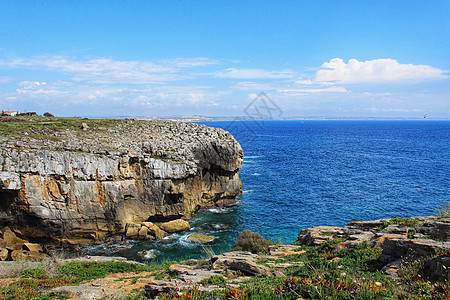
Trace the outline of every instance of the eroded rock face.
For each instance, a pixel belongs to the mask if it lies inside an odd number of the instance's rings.
[[[0,139],[0,215],[0,226],[9,226],[20,229],[25,237],[41,241],[69,239],[74,242],[101,241],[112,235],[121,235],[138,236],[148,233],[133,231],[133,225],[145,222],[165,222],[187,216],[205,205],[232,200],[240,193],[241,185],[238,172],[242,165],[243,151],[234,138],[226,131],[201,125],[167,121],[135,121],[127,120],[112,127],[86,121],[88,126],[80,132],[63,131],[52,133],[59,138],[47,140],[12,140],[8,138]],[[153,234],[161,237],[161,231]]]

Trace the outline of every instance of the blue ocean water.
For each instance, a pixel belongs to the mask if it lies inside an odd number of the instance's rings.
[[[191,223],[192,231],[181,235],[176,235],[162,241],[138,241],[116,253],[114,244],[89,249],[92,254],[112,254],[141,259],[176,259],[197,258],[206,255],[205,247],[187,242],[186,238],[191,232],[215,235],[217,239],[208,247],[216,253],[229,249],[241,231],[247,229],[254,231],[275,242],[292,243],[303,228],[321,225],[343,226],[352,220],[370,220],[397,216],[404,217],[434,214],[437,208],[450,200],[450,121],[419,121],[263,121],[208,122],[203,124],[229,130],[241,144],[244,150],[244,164],[240,173],[244,192],[240,197],[240,205],[221,211],[204,211]],[[145,250],[151,254],[145,258],[139,257],[138,253]]]

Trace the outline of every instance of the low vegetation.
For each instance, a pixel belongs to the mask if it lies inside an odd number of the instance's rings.
[[[444,279],[435,282],[425,279],[421,274],[420,270],[423,264],[416,261],[402,267],[398,273],[400,280],[391,279],[380,272],[383,265],[378,259],[381,249],[362,243],[345,252],[337,252],[333,250],[339,240],[329,240],[319,246],[302,245],[299,254],[278,257],[264,256],[260,263],[270,266],[274,262],[291,263],[284,271],[287,277],[258,277],[248,278],[237,287],[231,288],[228,284],[233,282],[233,276],[212,276],[201,281],[197,287],[181,292],[173,292],[160,295],[158,299],[256,299],[443,299],[450,299],[450,283]],[[78,284],[115,273],[136,273],[131,281],[136,282],[140,272],[152,272],[146,278],[153,279],[170,278],[168,270],[169,263],[151,266],[124,262],[86,262],[74,261],[60,266],[50,275],[41,267],[23,270],[22,277],[7,285],[0,286],[0,299],[67,299],[63,296],[50,292],[53,287]],[[123,299],[147,299],[142,288]],[[200,286],[218,286],[222,288],[207,292],[201,290]],[[436,255],[450,256],[449,252],[444,252]],[[124,280],[119,276],[116,280]]]
[[[241,251],[246,251],[254,253],[258,253],[266,251],[269,245],[276,244],[273,242],[265,239],[257,233],[248,230],[244,230],[240,235],[235,243],[234,247],[231,249],[234,251],[243,250]]]
[[[35,268],[31,268],[23,270],[19,278],[10,279],[8,283],[0,280],[0,299],[20,300],[31,299],[37,299],[41,300],[48,299],[69,299],[66,296],[51,292],[52,288],[69,285],[75,285],[98,278],[101,278],[113,273],[130,273],[138,274],[142,272],[150,272],[151,276],[146,275],[146,277],[161,278],[166,277],[167,271],[170,263],[166,263],[159,265],[146,265],[115,261],[99,262],[73,261],[54,268],[51,273],[46,271],[43,266]],[[143,291],[139,290],[132,295],[130,295],[130,299],[139,299]],[[136,276],[130,277],[132,281],[136,282]],[[120,276],[117,280],[123,280]]]

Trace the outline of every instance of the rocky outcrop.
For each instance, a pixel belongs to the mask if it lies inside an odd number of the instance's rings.
[[[304,229],[300,232],[297,242],[301,244],[320,245],[327,241],[339,240],[333,251],[337,254],[345,252],[359,244],[366,243],[371,246],[382,248],[382,252],[378,259],[387,265],[382,268],[383,273],[398,280],[397,271],[404,265],[416,261],[425,261],[423,273],[431,279],[442,278],[448,278],[449,274],[447,267],[449,263],[450,243],[450,218],[430,216],[426,217],[382,219],[373,221],[358,221],[352,222],[343,227],[320,226]]]
[[[169,267],[169,272],[174,278],[159,280],[151,280],[145,285],[145,289],[147,296],[154,297],[161,293],[178,292],[188,290],[194,287],[200,291],[204,291],[209,292],[215,290],[227,288],[234,288],[239,287],[239,283],[249,278],[244,276],[242,280],[238,280],[240,275],[264,277],[271,276],[286,277],[282,272],[274,270],[261,264],[257,263],[261,258],[259,255],[243,251],[231,251],[212,257],[209,261],[209,266],[194,266],[174,264]],[[221,276],[225,282],[220,286],[213,285],[207,286],[202,286],[203,281],[214,276]],[[237,284],[227,283],[227,277],[234,277]]]
[[[278,276],[282,277],[286,276],[282,273],[269,268],[261,264],[257,264],[257,260],[260,259],[258,255],[243,251],[233,251],[231,252],[226,252],[220,255],[211,258],[213,269],[219,269],[228,268],[228,269],[240,271],[251,276]]]
[[[44,259],[49,256],[43,253],[43,249],[40,244],[30,243],[28,241],[18,237],[16,233],[11,230],[11,229],[7,227],[0,231],[0,261],[21,260],[31,260],[35,261]]]
[[[243,151],[231,134],[223,130],[194,124],[166,121],[102,120],[52,119],[50,123],[32,119],[23,121],[21,132],[2,132],[0,140],[0,225],[20,229],[24,237],[42,242],[64,241],[74,243],[102,241],[112,236],[152,238],[159,238],[171,231],[157,227],[162,223],[189,216],[203,206],[233,201],[240,191],[241,185],[238,172],[242,165]]]

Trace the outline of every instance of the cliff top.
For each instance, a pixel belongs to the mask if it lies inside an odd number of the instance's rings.
[[[125,154],[139,155],[144,154],[157,158],[184,162],[191,161],[192,157],[191,149],[195,148],[196,144],[209,140],[214,140],[221,144],[231,145],[237,143],[233,136],[226,131],[197,124],[165,120],[108,119],[56,118],[51,118],[37,116],[33,117],[0,117],[0,148],[17,148],[82,152],[100,155],[118,156]]]

